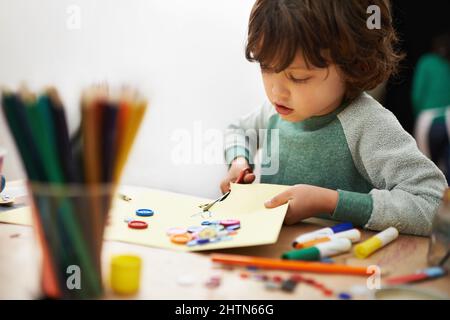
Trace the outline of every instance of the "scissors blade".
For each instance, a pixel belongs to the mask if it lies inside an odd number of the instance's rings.
[[[202,208],[204,212],[209,210],[212,206],[218,202],[220,202],[224,200],[230,193],[230,191],[229,191],[217,199],[210,203],[205,205],[200,206],[200,208]]]
[[[200,205],[199,204],[199,208],[202,208],[204,212],[208,211],[215,203],[220,202],[226,199],[230,193],[232,191],[230,190],[217,199],[212,202]],[[244,168],[240,173],[240,174],[235,183],[239,184],[243,182],[243,179],[246,173],[251,172],[253,171],[249,168]]]

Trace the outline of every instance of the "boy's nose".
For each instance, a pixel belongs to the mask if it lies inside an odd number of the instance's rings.
[[[285,88],[283,86],[277,85],[273,85],[272,88],[272,93],[276,100],[280,101],[280,100],[282,101],[287,98],[288,98],[289,94],[289,91]]]

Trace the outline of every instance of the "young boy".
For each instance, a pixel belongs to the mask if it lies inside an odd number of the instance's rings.
[[[225,139],[225,156],[230,169],[221,186],[222,192],[228,191],[230,183],[235,181],[242,169],[253,166],[253,160],[256,150],[246,132],[250,129],[264,132],[257,140],[257,148],[263,148],[261,182],[293,186],[265,203],[266,208],[273,208],[289,202],[285,223],[292,224],[314,216],[324,217],[340,221],[349,221],[372,230],[381,230],[393,225],[402,233],[428,235],[444,190],[447,184],[442,172],[418,150],[415,140],[403,129],[393,114],[366,93],[387,79],[394,72],[401,56],[394,51],[395,37],[388,0],[257,0],[251,13],[246,52],[247,60],[259,62],[268,101],[262,107],[229,126]],[[381,28],[369,28],[368,7],[374,5],[379,9]],[[256,177],[252,172],[244,176],[243,183],[252,183]]]

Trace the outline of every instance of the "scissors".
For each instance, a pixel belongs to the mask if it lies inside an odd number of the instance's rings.
[[[199,206],[199,207],[203,209],[203,212],[205,212],[209,211],[210,208],[218,202],[220,202],[226,199],[230,193],[231,191],[231,189],[223,195],[217,199],[209,203],[203,204]],[[246,174],[251,172],[253,171],[249,168],[244,168],[240,173],[235,183],[239,183],[238,184],[242,183],[244,178]]]

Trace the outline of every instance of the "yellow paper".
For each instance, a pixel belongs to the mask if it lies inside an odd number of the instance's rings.
[[[276,242],[287,210],[287,204],[273,209],[265,209],[264,202],[286,189],[290,186],[263,184],[251,184],[247,185],[231,184],[231,194],[222,202],[215,204],[211,209],[212,217],[199,215],[202,210],[197,206],[212,201],[207,199],[145,188],[125,187],[121,188],[120,192],[132,198],[129,202],[116,198],[111,214],[110,224],[105,230],[105,239],[183,251],[196,251],[270,244]],[[205,220],[221,220],[223,219],[236,219],[241,221],[241,227],[231,240],[191,247],[172,243],[166,233],[167,229],[173,227],[187,227],[201,224]],[[28,207],[0,213],[0,222],[27,224],[31,224],[31,215]],[[141,230],[130,229],[124,220],[130,218],[148,222],[149,228]],[[141,208],[151,209],[156,213],[151,217],[137,217],[135,211]]]
[[[26,206],[24,206],[19,208],[13,209],[0,209],[0,223],[16,224],[21,225],[32,225],[32,220],[31,211],[30,207]]]

